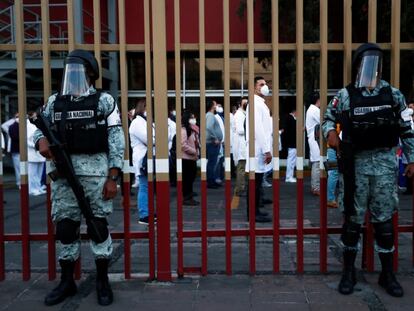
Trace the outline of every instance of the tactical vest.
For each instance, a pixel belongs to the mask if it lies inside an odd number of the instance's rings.
[[[69,97],[65,96],[57,96],[54,105],[54,113],[52,117],[52,129],[56,134],[58,138],[64,145],[69,153],[74,154],[93,154],[103,152],[108,152],[108,145],[107,122],[103,114],[98,117],[97,113],[100,95],[100,91],[95,94],[88,96],[79,101],[71,101]]]
[[[347,88],[350,98],[350,117],[351,128],[349,132],[354,146],[357,150],[368,150],[378,148],[390,148],[398,145],[399,139],[399,121],[398,108],[393,99],[391,87],[381,88],[379,94],[375,96],[363,96],[360,90],[348,84]]]

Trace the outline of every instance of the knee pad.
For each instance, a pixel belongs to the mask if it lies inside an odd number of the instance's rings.
[[[91,240],[98,244],[103,242],[107,239],[109,235],[108,224],[106,218],[93,217],[93,218],[87,221],[87,232]]]
[[[342,228],[341,240],[344,245],[350,247],[356,247],[358,244],[360,233],[361,225],[356,223],[350,222],[345,222]]]
[[[75,221],[71,219],[67,218],[62,219],[64,220],[59,221],[56,225],[56,236],[59,241],[63,244],[70,244],[76,241],[80,238],[80,221]]]
[[[375,235],[376,241],[378,246],[384,249],[390,250],[393,248],[394,244],[394,227],[391,220],[388,221],[380,223],[375,223],[373,224],[375,229]]]

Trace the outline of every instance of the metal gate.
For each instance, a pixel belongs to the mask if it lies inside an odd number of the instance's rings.
[[[185,230],[183,215],[181,141],[177,139],[177,275],[182,276],[188,273],[208,274],[208,238],[221,237],[225,239],[225,270],[227,275],[232,275],[232,242],[235,237],[248,237],[249,249],[249,274],[256,274],[256,237],[266,236],[272,240],[273,272],[278,274],[282,260],[279,245],[282,236],[296,236],[297,258],[297,273],[304,273],[304,236],[319,235],[319,269],[321,273],[327,272],[327,235],[340,233],[340,227],[328,226],[326,194],[327,183],[326,172],[322,163],[326,157],[323,139],[321,137],[321,166],[320,227],[304,226],[304,150],[303,143],[304,51],[320,51],[320,74],[321,120],[325,111],[328,95],[328,51],[344,51],[344,85],[351,80],[351,52],[357,45],[352,42],[352,0],[343,0],[344,24],[343,43],[328,43],[328,0],[320,0],[320,42],[304,43],[303,0],[296,0],[296,43],[279,43],[279,4],[277,0],[271,0],[271,43],[254,44],[254,0],[246,0],[247,30],[247,43],[230,43],[230,3],[234,5],[235,1],[222,0],[223,30],[223,42],[212,44],[205,41],[205,6],[207,1],[198,0],[198,11],[198,44],[182,43],[180,39],[180,22],[187,17],[180,14],[180,6],[184,0],[159,1],[142,0],[143,10],[143,19],[137,27],[144,27],[144,44],[126,43],[126,0],[117,0],[119,42],[115,44],[102,43],[100,35],[94,35],[94,44],[81,44],[76,42],[74,19],[74,0],[67,0],[67,43],[52,44],[49,40],[49,1],[41,0],[41,28],[43,40],[41,44],[30,44],[24,42],[24,21],[23,0],[14,3],[15,44],[0,44],[0,51],[8,51],[16,53],[18,89],[18,106],[20,118],[21,182],[21,234],[4,233],[3,184],[0,178],[0,280],[5,280],[5,257],[4,246],[6,241],[20,241],[22,248],[22,280],[29,280],[31,271],[30,246],[31,241],[47,241],[49,280],[56,278],[55,241],[53,224],[48,216],[47,233],[30,233],[27,176],[26,127],[26,108],[25,52],[40,51],[43,59],[44,99],[51,94],[51,53],[81,48],[93,51],[101,66],[101,52],[119,52],[120,99],[124,132],[128,134],[128,83],[127,52],[139,51],[145,53],[145,73],[148,120],[148,137],[152,137],[152,121],[156,123],[156,155],[152,153],[152,139],[148,139],[149,187],[149,201],[150,223],[147,232],[131,231],[130,202],[130,173],[125,169],[122,186],[124,193],[122,201],[124,220],[124,232],[112,232],[112,239],[124,239],[124,271],[126,279],[131,277],[131,240],[147,239],[149,247],[149,278],[167,282],[172,279],[171,264],[171,237],[170,216],[167,133],[167,91],[166,4],[173,5],[174,18],[175,100],[177,115],[177,124],[181,125],[181,52],[190,50],[198,52],[199,60],[201,140],[201,230]],[[249,102],[253,102],[254,88],[253,84],[255,51],[271,51],[273,66],[273,132],[278,134],[279,98],[279,51],[295,51],[296,58],[297,157],[296,228],[282,227],[280,220],[280,164],[278,144],[279,136],[274,136],[273,157],[273,222],[269,227],[257,228],[254,219],[255,186],[254,169],[249,172],[250,221],[247,229],[237,229],[232,226],[231,202],[232,198],[230,167],[230,147],[228,138],[225,145],[225,210],[224,229],[209,229],[207,213],[209,206],[206,179],[206,167],[207,163],[205,143],[206,122],[204,116],[206,104],[206,51],[219,51],[223,53],[225,130],[225,136],[230,137],[229,119],[230,111],[230,51],[247,51],[248,59],[248,86]],[[400,43],[401,0],[392,0],[391,43],[380,43],[381,48],[391,50],[391,81],[394,86],[399,86],[400,68],[400,50],[414,49],[414,42]],[[199,266],[187,266],[184,262],[184,241],[190,238],[200,238],[201,261]],[[373,243],[373,230],[371,224],[364,228],[364,262],[368,271],[374,270]],[[369,0],[368,36],[369,42],[375,42],[377,35],[377,1]],[[101,34],[100,11],[101,0],[93,0],[94,34]],[[398,226],[398,232],[414,233],[412,221],[411,225]],[[250,144],[249,161],[254,162],[254,145]],[[47,214],[50,214],[50,187],[48,187]],[[126,151],[125,168],[129,167],[129,155]],[[250,113],[248,123],[254,124],[254,114]],[[158,222],[154,225],[154,213],[156,209]],[[97,88],[102,87],[101,79],[97,81]],[[398,215],[394,216],[394,222],[398,223]],[[251,130],[250,141],[255,139]],[[398,247],[394,256],[398,259]],[[151,166],[155,156],[155,167]],[[398,233],[394,241],[398,244]],[[82,234],[83,239],[87,238],[86,234]],[[399,263],[395,260],[395,269]],[[79,277],[80,263],[77,270]]]

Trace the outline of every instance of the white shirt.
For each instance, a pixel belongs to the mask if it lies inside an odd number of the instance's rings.
[[[321,123],[320,122],[320,108],[313,104],[311,104],[306,113],[306,128],[309,146],[310,148],[310,161],[312,162],[316,162],[320,160],[320,151],[319,146],[315,139],[314,130],[316,125]]]
[[[130,139],[131,143],[131,147],[133,151],[132,154],[133,165],[135,172],[136,176],[142,175],[139,173],[142,166],[143,157],[144,158],[147,151],[147,145],[148,141],[147,136],[147,121],[143,118],[141,116],[137,116],[131,123],[129,130]],[[155,134],[155,130],[153,130],[153,139]]]
[[[230,119],[229,117],[230,123],[230,153],[232,153],[234,159],[234,144],[236,132],[235,123],[235,118],[233,114],[231,112],[230,115]]]
[[[269,109],[265,103],[265,99],[257,95],[254,95],[254,110],[255,122],[254,126],[255,144],[255,166],[251,169],[258,173],[263,173],[267,171],[266,167],[265,158],[265,153],[271,152],[272,138],[272,124]],[[246,131],[247,151],[249,144],[249,126],[248,122],[249,118],[249,105],[246,112]],[[250,161],[247,161],[246,166],[246,171],[250,171]]]
[[[245,160],[246,158],[246,145],[245,132],[244,123],[246,119],[246,113],[244,109],[240,108],[236,111],[236,112],[234,116],[235,122],[234,120],[235,128],[235,136],[233,147],[233,157],[236,163],[236,165],[239,160]]]
[[[46,160],[35,148],[34,139],[33,139],[35,131],[37,130],[37,127],[33,124],[27,119],[27,149],[28,151],[27,156],[28,162],[45,162]]]
[[[223,120],[219,114],[215,114],[215,117],[218,122],[223,135],[222,144],[225,140],[225,129]]]
[[[168,119],[168,150],[170,151],[172,146],[172,142],[174,137],[176,134],[176,122],[175,122],[169,118]]]

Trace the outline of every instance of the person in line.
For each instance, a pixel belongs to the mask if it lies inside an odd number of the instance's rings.
[[[311,174],[311,194],[319,196],[320,194],[320,170],[319,166],[320,158],[320,150],[318,142],[315,139],[315,127],[320,124],[320,104],[319,93],[315,92],[312,96],[311,100],[311,104],[308,109],[306,113],[306,127],[308,142],[310,150]]]
[[[293,107],[288,115],[285,120],[282,133],[283,143],[284,147],[287,148],[288,152],[286,170],[285,182],[290,183],[296,183],[297,180],[294,176],[294,172],[296,165],[297,150],[296,149],[296,107]]]
[[[123,166],[125,143],[119,110],[114,99],[110,94],[94,89],[94,83],[99,77],[99,67],[95,58],[90,52],[78,49],[71,51],[65,59],[61,91],[57,94],[50,96],[42,114],[51,123],[52,129],[61,142],[66,144],[75,173],[84,189],[86,196],[89,200],[93,214],[94,229],[87,224],[88,233],[90,240],[90,246],[94,256],[96,267],[96,282],[97,300],[100,305],[110,305],[113,301],[113,295],[108,278],[108,269],[113,249],[111,236],[109,232],[107,217],[112,213],[112,199],[117,195],[117,182]],[[77,289],[73,276],[76,261],[80,254],[81,243],[80,236],[81,212],[76,198],[65,176],[60,176],[57,180],[52,182],[52,218],[56,226],[56,236],[59,241],[59,262],[62,269],[60,284],[45,297],[45,304],[49,306],[57,304],[76,293]],[[49,143],[40,130],[34,133],[34,143],[41,154],[48,159],[54,159],[49,147]]]
[[[16,185],[20,190],[21,179],[20,181],[20,151],[19,153],[20,148],[19,143],[19,117],[17,112],[15,116],[14,122],[9,125],[8,128],[8,138],[9,136],[8,146],[7,150],[11,153],[12,160],[15,173]]]
[[[182,163],[183,193],[183,204],[190,206],[196,206],[200,203],[194,199],[193,184],[197,175],[197,161],[199,157],[199,149],[200,144],[198,134],[198,132],[195,127],[197,123],[194,114],[189,111],[184,111],[182,118],[181,138],[182,152]]]
[[[215,180],[217,184],[221,185],[223,184],[224,176],[224,150],[225,136],[224,115],[224,110],[223,106],[219,103],[216,102],[216,112],[215,116],[219,124],[222,133],[222,137],[223,137],[221,141],[219,154],[216,166],[215,176]]]
[[[384,288],[389,295],[396,297],[402,297],[404,292],[393,271],[394,235],[395,229],[392,218],[398,207],[398,199],[396,183],[397,174],[395,156],[398,143],[400,138],[408,164],[405,170],[405,175],[411,178],[414,174],[414,132],[410,125],[411,116],[402,93],[381,78],[383,53],[378,45],[371,43],[364,43],[356,50],[352,63],[352,82],[346,87],[340,90],[328,105],[324,118],[322,129],[330,147],[336,149],[339,163],[339,205],[344,214],[344,223],[342,228],[341,241],[343,245],[343,273],[338,288],[339,292],[345,295],[351,294],[357,281],[354,263],[359,247],[361,227],[365,220],[365,211],[370,210],[370,219],[375,231],[375,249],[378,253],[382,268],[378,281],[379,285]],[[338,122],[342,131],[341,139],[335,129]]]
[[[207,113],[206,114],[206,132],[207,174],[207,187],[213,189],[218,189],[221,185],[216,182],[216,168],[220,151],[221,145],[223,138],[222,130],[218,121],[215,116],[217,103],[214,101],[209,101],[206,106]]]
[[[239,103],[239,106],[235,114],[235,131],[236,131],[233,148],[234,148],[234,158],[236,165],[236,177],[235,194],[238,196],[246,196],[247,194],[245,171],[246,161],[246,142],[245,131],[246,111],[248,102],[247,98],[242,98]]]
[[[135,171],[135,175],[138,179],[138,192],[137,196],[138,216],[138,221],[140,224],[149,225],[148,195],[148,184],[147,155],[148,146],[147,129],[147,124],[146,99],[138,99],[135,109],[136,117],[131,123],[129,130],[129,134],[133,151],[132,155],[133,159],[133,166]],[[154,136],[155,132],[153,129],[153,141],[155,144]]]
[[[272,125],[269,109],[265,102],[265,97],[269,95],[269,88],[264,78],[258,75],[254,80],[255,92],[253,105],[255,120],[253,127],[254,131],[255,161],[254,165],[255,173],[255,222],[272,222],[267,212],[261,210],[260,206],[264,204],[262,196],[262,185],[264,174],[267,170],[267,166],[272,160],[272,156],[271,152],[272,148],[271,144],[272,138]],[[248,104],[246,115],[246,133],[247,149],[249,142],[249,110],[252,109]],[[246,167],[246,172],[249,172],[250,168],[250,164],[248,161]],[[249,204],[247,204],[247,217],[249,220]],[[249,202],[248,197],[246,202]]]

